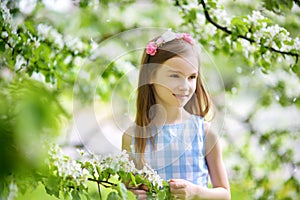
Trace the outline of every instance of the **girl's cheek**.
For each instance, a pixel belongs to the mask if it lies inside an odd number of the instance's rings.
[[[172,89],[176,88],[176,82],[170,81],[165,81],[167,82],[163,82],[162,85],[163,86],[171,90],[174,90]]]

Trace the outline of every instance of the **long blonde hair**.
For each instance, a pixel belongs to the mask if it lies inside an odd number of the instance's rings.
[[[147,54],[145,49],[141,61],[141,65],[138,84],[136,106],[136,116],[135,120],[136,126],[134,133],[134,144],[135,151],[139,156],[137,163],[137,165],[142,165],[144,162],[143,156],[147,142],[149,138],[154,148],[154,141],[155,139],[151,133],[151,127],[149,126],[151,121],[151,117],[149,112],[151,107],[156,104],[154,87],[150,82],[151,79],[155,74],[158,68],[165,62],[169,59],[174,57],[179,56],[183,57],[189,53],[196,51],[194,47],[193,45],[181,39],[175,39],[164,44],[158,48],[156,54],[153,56]],[[207,115],[210,110],[211,106],[209,96],[201,80],[200,71],[200,63],[199,54],[196,52],[195,54],[198,58],[198,71],[199,75],[197,76],[196,85],[196,89],[194,94],[184,107],[189,113],[204,117]],[[158,38],[156,38],[151,41],[154,41]]]

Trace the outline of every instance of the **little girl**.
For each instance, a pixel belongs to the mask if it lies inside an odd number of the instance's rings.
[[[210,131],[207,122],[204,121],[204,117],[208,114],[211,108],[209,97],[201,80],[200,73],[200,66],[199,57],[193,39],[189,34],[167,31],[167,32],[149,42],[144,52],[139,77],[139,83],[137,93],[137,110],[135,122],[135,126],[129,128],[124,134],[122,140],[122,149],[127,150],[139,169],[146,164],[150,165],[164,179],[169,181],[171,194],[174,199],[230,199],[230,190],[226,172],[223,164],[222,157],[221,147],[216,135]],[[134,193],[141,199],[146,199],[146,192],[143,190],[135,190]],[[209,176],[211,181],[213,188],[208,188],[208,180]]]

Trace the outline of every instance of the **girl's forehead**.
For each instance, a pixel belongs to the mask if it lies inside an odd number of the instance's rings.
[[[193,56],[188,56],[186,57],[175,57],[171,58],[164,62],[162,67],[159,69],[166,71],[172,70],[184,73],[185,74],[199,73],[198,72],[198,62],[197,57]]]

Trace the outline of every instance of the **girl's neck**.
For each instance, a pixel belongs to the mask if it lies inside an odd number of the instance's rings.
[[[181,108],[175,107],[170,108],[162,107],[156,111],[156,115],[154,119],[154,123],[157,125],[170,124],[174,124],[181,123],[187,119],[190,115],[184,108],[180,107]]]

